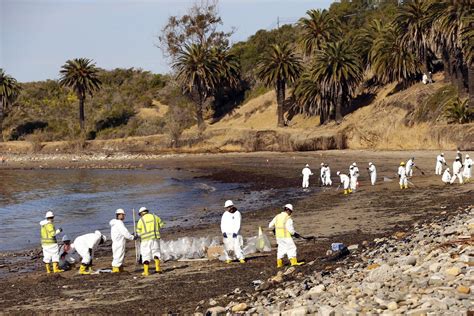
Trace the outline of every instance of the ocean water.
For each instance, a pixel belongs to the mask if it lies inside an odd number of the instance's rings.
[[[114,217],[114,213],[117,208],[123,208],[127,214],[125,223],[131,232],[133,228],[132,209],[138,210],[141,206],[145,206],[164,220],[169,226],[196,224],[196,218],[206,214],[207,210],[222,211],[225,199],[232,199],[243,210],[254,210],[265,205],[266,196],[293,194],[289,188],[283,192],[265,191],[249,193],[245,185],[215,182],[197,178],[195,173],[187,170],[169,169],[137,170],[69,169],[67,170],[0,170],[0,214],[1,218],[0,251],[19,250],[39,246],[40,223],[48,209],[55,213],[56,228],[60,227],[73,239],[79,235],[99,230],[106,235],[110,235],[109,221]]]

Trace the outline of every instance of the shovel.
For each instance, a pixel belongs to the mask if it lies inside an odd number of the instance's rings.
[[[416,169],[420,171],[422,175],[425,175],[425,172],[421,170],[418,166],[415,166]]]

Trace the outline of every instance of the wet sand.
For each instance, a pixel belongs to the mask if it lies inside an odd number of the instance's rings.
[[[215,180],[248,184],[248,191],[301,186],[300,172],[305,163],[309,163],[315,174],[309,181],[313,188],[302,198],[287,198],[295,206],[294,219],[297,231],[303,235],[313,235],[318,237],[315,242],[298,242],[298,257],[307,261],[316,260],[314,265],[299,267],[301,275],[316,270],[331,270],[341,263],[322,261],[331,242],[361,243],[399,231],[412,232],[414,222],[430,221],[434,217],[448,218],[462,208],[473,204],[473,184],[445,186],[434,173],[434,163],[437,152],[425,151],[411,153],[403,152],[330,151],[326,152],[226,154],[218,155],[181,156],[142,160],[108,162],[104,161],[75,162],[61,161],[47,162],[49,168],[93,167],[98,168],[123,166],[133,168],[189,168],[201,170],[205,177]],[[49,276],[45,275],[40,257],[35,257],[40,249],[15,253],[4,253],[0,255],[0,267],[4,289],[0,295],[0,310],[8,312],[29,312],[63,311],[83,313],[193,313],[199,305],[198,311],[204,312],[211,297],[229,294],[226,302],[217,302],[222,306],[231,301],[236,288],[248,293],[254,292],[252,280],[265,280],[277,272],[275,265],[276,250],[250,258],[246,264],[225,264],[218,261],[176,262],[163,263],[163,274],[154,274],[147,278],[140,277],[141,267],[134,264],[133,242],[129,244],[125,269],[126,273],[118,275],[105,274],[79,277],[76,270]],[[183,236],[195,237],[220,235],[218,220],[221,210],[204,211],[187,227],[179,227],[163,230],[162,238],[173,239]],[[280,211],[281,204],[276,205],[271,198],[259,211],[243,212],[242,234],[246,237],[256,235],[259,226],[266,227],[271,218]],[[335,191],[338,183],[335,172],[340,169],[345,172],[353,161],[357,162],[361,173],[359,190],[351,196],[343,196],[341,190]],[[416,163],[426,173],[423,177],[416,169],[412,181],[415,186],[405,191],[399,190],[396,171],[401,160],[406,160],[413,154],[416,158]],[[334,183],[331,188],[318,188],[319,163],[323,161],[330,163]],[[99,250],[95,268],[110,268],[111,256],[110,244]],[[366,168],[370,160],[377,166],[378,182],[375,187],[369,186]],[[44,167],[45,161],[19,165],[8,162],[1,168],[33,168]],[[449,165],[455,152],[445,152]],[[383,182],[383,176],[391,178],[394,182]],[[275,201],[280,199],[275,189]]]

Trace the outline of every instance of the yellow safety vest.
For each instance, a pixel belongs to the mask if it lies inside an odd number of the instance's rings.
[[[41,227],[41,244],[44,245],[48,245],[55,244],[57,243],[56,236],[56,231],[53,223],[48,223],[42,226]]]
[[[160,233],[159,229],[164,226],[164,222],[157,216],[153,214],[148,213],[141,217],[137,224],[137,233],[140,237],[142,241],[150,240],[155,239],[160,239]]]
[[[275,227],[275,234],[276,238],[291,238],[291,233],[287,230],[286,225],[287,222],[290,217],[291,216],[286,213],[286,212],[284,213],[280,213],[280,214],[276,216]]]

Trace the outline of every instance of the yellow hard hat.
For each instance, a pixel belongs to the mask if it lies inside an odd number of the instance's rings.
[[[401,162],[400,165],[400,166],[404,166],[405,164],[405,162]]]

